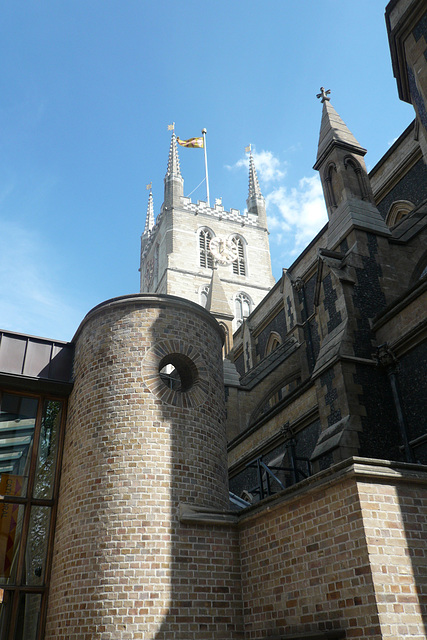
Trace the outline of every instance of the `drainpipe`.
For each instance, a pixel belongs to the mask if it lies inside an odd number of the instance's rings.
[[[406,461],[411,463],[416,462],[412,449],[409,442],[407,425],[402,405],[399,382],[397,374],[398,370],[398,362],[396,356],[389,347],[387,341],[377,347],[377,350],[373,357],[377,361],[377,365],[384,367],[387,373],[390,383],[392,394],[397,416],[400,435],[405,454]]]
[[[307,327],[307,338],[310,352],[312,360],[312,370],[315,365],[315,357],[310,324],[308,320],[308,311],[306,298],[305,291],[305,281],[299,277],[292,281],[292,285],[296,292],[301,292],[302,294],[303,306],[305,318],[305,323]]]

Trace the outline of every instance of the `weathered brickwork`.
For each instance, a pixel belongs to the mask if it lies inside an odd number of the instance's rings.
[[[243,594],[245,618],[245,639],[255,639],[342,629],[346,638],[397,640],[404,637],[425,640],[425,619],[427,604],[427,552],[425,542],[427,522],[426,476],[418,487],[410,481],[400,481],[389,467],[378,462],[375,467],[357,461],[348,463],[345,477],[339,471],[327,482],[310,485],[292,495],[291,490],[266,502],[264,508],[253,509],[241,517],[240,530]]]
[[[99,640],[170,638],[194,639],[207,637],[220,639],[239,638],[240,588],[236,574],[237,548],[228,532],[204,527],[187,529],[179,524],[178,509],[180,503],[193,503],[206,508],[227,508],[228,502],[220,331],[210,316],[200,307],[182,300],[140,295],[110,301],[92,311],[83,322],[76,339],[75,384],[70,401],[46,633],[46,639]],[[160,368],[169,350],[173,356],[172,362],[180,372],[183,358],[195,359],[192,384],[185,377],[188,371],[181,370],[181,382],[189,389],[163,394],[147,380],[156,377],[164,385],[152,361],[157,357]],[[190,402],[173,402],[177,394]],[[158,356],[149,350],[159,344]]]
[[[365,637],[380,638],[380,630],[370,573],[368,553],[363,543],[363,521],[360,509],[356,483],[347,481],[332,487],[297,497],[282,504],[270,512],[264,511],[242,522],[241,531],[242,581],[245,612],[245,629],[248,640],[267,636],[273,633],[280,635],[343,628],[347,629],[347,637]]]
[[[393,485],[368,482],[359,482],[359,494],[371,570],[383,640],[394,640],[398,638],[410,638],[414,640],[424,640],[426,636],[427,600],[427,503],[426,487],[403,482]]]

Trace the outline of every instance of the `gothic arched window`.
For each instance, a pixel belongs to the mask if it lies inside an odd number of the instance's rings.
[[[219,324],[222,329],[223,329],[224,333],[223,357],[224,359],[226,356],[230,350],[230,337],[229,330],[226,324],[221,322]]]
[[[281,337],[277,332],[272,331],[268,339],[266,348],[265,352],[265,356],[269,354],[280,346],[282,342]]]
[[[245,254],[244,244],[242,238],[239,236],[234,236],[233,241],[237,247],[238,251],[238,257],[233,263],[233,273],[239,275],[243,275],[243,276],[247,275],[246,263]]]
[[[392,203],[386,217],[386,224],[391,227],[397,224],[402,218],[410,213],[414,209],[414,205],[412,202],[404,200],[400,200]]]
[[[235,317],[237,326],[240,326],[245,318],[246,318],[250,315],[252,308],[252,301],[248,295],[243,292],[239,292],[235,297]]]
[[[213,236],[212,232],[208,229],[201,229],[199,232],[199,263],[201,267],[213,268],[213,257],[210,251],[210,242]]]
[[[209,285],[204,285],[200,290],[200,305],[206,309],[209,292]]]
[[[154,286],[157,286],[158,282],[159,274],[159,244],[157,243],[155,247],[154,258],[154,269],[153,278]]]
[[[337,208],[336,187],[337,187],[336,182],[336,166],[334,163],[330,163],[327,168],[325,172],[325,179],[327,199],[327,203],[331,209]]]
[[[355,196],[360,198],[364,200],[368,199],[368,192],[366,186],[363,172],[361,167],[359,163],[351,156],[347,156],[344,161],[344,165],[347,171],[350,170],[350,187],[352,192]]]

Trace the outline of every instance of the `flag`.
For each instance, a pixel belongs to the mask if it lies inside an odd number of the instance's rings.
[[[245,151],[246,153],[250,153],[251,151],[251,144],[249,145],[246,147],[245,146]]]
[[[192,138],[185,140],[181,140],[178,136],[177,138],[177,142],[182,146],[190,148],[204,148],[204,146],[203,137],[200,137]]]
[[[146,185],[146,189],[149,190],[151,190],[152,186],[152,182],[150,182],[150,183]]]

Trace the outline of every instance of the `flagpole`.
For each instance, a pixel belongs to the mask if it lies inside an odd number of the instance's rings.
[[[207,159],[206,140],[206,135],[207,131],[205,127],[202,131],[203,139],[204,154],[205,166],[206,191],[207,204],[209,208],[210,206],[209,188],[208,171]]]

